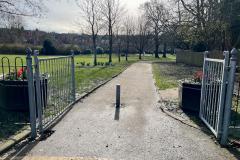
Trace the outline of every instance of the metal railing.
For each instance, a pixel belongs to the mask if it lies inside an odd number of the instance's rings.
[[[32,137],[36,137],[37,128],[41,134],[58,118],[67,110],[69,109],[71,105],[75,102],[75,86],[74,55],[67,56],[61,57],[45,58],[39,59],[38,54],[39,52],[35,49],[33,59],[30,52],[28,52],[27,64],[28,70],[28,78],[29,94],[30,92],[29,99],[30,107],[33,109],[30,111],[31,115],[32,133],[33,131]],[[30,64],[34,61],[34,65]]]

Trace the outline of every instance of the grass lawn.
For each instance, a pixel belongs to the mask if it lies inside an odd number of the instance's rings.
[[[157,62],[153,63],[153,72],[157,87],[161,90],[163,90],[177,87],[179,83],[178,81],[182,79],[190,78],[193,77],[194,73],[197,71],[202,70],[201,68],[197,67],[188,66],[183,64],[177,64],[174,62],[170,60],[170,61],[162,63],[163,62]]]

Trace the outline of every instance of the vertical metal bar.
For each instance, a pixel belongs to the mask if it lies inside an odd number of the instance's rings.
[[[63,59],[62,58],[58,60],[59,62],[58,61],[59,64],[59,68],[60,66],[59,71],[60,71],[59,74],[60,72],[59,76],[59,80],[60,82],[59,87],[60,95],[61,99],[60,100],[59,98],[60,102],[62,108],[62,112],[61,110],[62,113],[65,109],[65,106],[63,94],[63,87],[64,87],[62,83],[63,77],[63,72],[62,67],[63,69],[62,65],[62,61]]]
[[[206,85],[206,89],[205,104],[205,109],[204,116],[206,117],[204,117],[208,124],[208,114],[210,102],[210,100],[211,94],[210,96],[211,89],[210,91],[211,80],[212,64],[212,62],[210,61],[208,61],[207,72],[207,78],[206,76],[207,80],[206,78],[207,82]]]
[[[208,86],[210,85],[206,85],[209,83],[209,74],[210,62],[206,60],[205,64],[206,63],[205,67],[205,71],[204,75],[205,74],[204,78],[205,80],[205,84],[203,90],[204,90],[203,93],[204,91],[204,96],[202,101],[203,105],[202,118],[204,118],[205,120],[206,116],[207,100],[209,92],[208,91]]]
[[[211,63],[209,60],[208,62],[206,74],[206,80],[207,84],[206,82],[205,100],[204,111],[203,116],[204,114],[204,119],[207,120],[208,116],[207,118],[208,114],[208,110],[210,91],[210,77],[211,67]]]
[[[71,79],[72,83],[71,81],[72,87],[72,101],[73,103],[76,99],[75,83],[75,71],[74,56],[74,52],[75,51],[71,50]]]
[[[212,73],[213,77],[212,75],[214,81],[213,82],[213,88],[212,86],[213,93],[211,98],[212,98],[211,108],[210,113],[211,118],[209,123],[212,127],[213,126],[213,122],[215,118],[213,112],[214,114],[215,106],[215,101],[217,97],[216,96],[216,83],[217,79],[216,76],[218,69],[218,64],[216,61],[214,64],[214,72]]]
[[[43,111],[42,106],[43,108],[42,101],[42,97],[43,99],[41,92],[41,87],[40,83],[41,79],[40,77],[39,60],[38,58],[39,52],[40,51],[36,50],[34,52],[35,71],[35,75],[36,91],[36,101],[37,105],[38,121],[38,126],[40,134],[42,135],[43,131],[42,120],[42,109]]]
[[[227,74],[228,76],[227,72],[229,63],[229,53],[230,52],[226,51],[224,53],[225,56],[223,68],[222,83],[221,89],[220,93],[221,91],[220,101],[220,105],[218,111],[219,109],[217,124],[217,136],[215,137],[219,138],[220,138],[220,137],[222,130],[222,123],[224,107],[225,102],[226,88]]]
[[[213,89],[212,87],[213,91],[212,97],[212,101],[211,114],[210,112],[211,117],[211,121],[209,122],[213,129],[214,128],[214,124],[213,126],[215,119],[214,113],[216,108],[216,106],[215,108],[216,104],[216,99],[218,98],[216,94],[217,94],[217,90],[216,89],[217,85],[217,81],[218,67],[218,62],[215,62],[214,70],[213,75]]]
[[[200,118],[203,118],[203,114],[205,103],[205,92],[206,78],[206,70],[207,64],[206,59],[208,54],[207,50],[204,54],[204,58],[203,71],[202,87],[201,93],[201,97],[200,110],[199,114]]]
[[[60,115],[60,114],[63,110],[61,103],[60,96],[61,98],[61,90],[60,85],[61,87],[60,82],[60,76],[61,72],[60,67],[60,60],[58,59],[56,59],[56,64],[55,64],[57,67],[57,90],[58,94],[56,95],[58,95],[57,100],[57,107],[60,108],[60,112],[58,112],[58,115]]]
[[[45,94],[44,92],[43,95],[46,94],[45,96],[47,96],[46,98],[46,102],[48,102],[51,96],[48,94],[49,83],[48,82],[51,80],[49,79],[48,78],[49,78],[48,75],[47,76],[47,77],[47,82],[46,86],[44,82],[44,90]],[[44,120],[43,123],[44,121],[43,125],[45,125],[47,122],[48,117],[47,112],[47,107],[48,109],[47,105],[47,103],[44,109],[43,107],[43,116]],[[48,74],[46,71],[46,60],[42,60],[44,61],[41,61],[41,67],[42,73],[45,73],[43,74]]]
[[[34,139],[35,139],[37,135],[36,128],[36,111],[35,96],[34,81],[33,72],[32,63],[32,59],[31,54],[32,52],[30,48],[28,48],[27,51],[27,59],[26,57],[27,65],[27,71],[28,87],[29,103],[30,117],[31,133],[31,138]]]
[[[44,74],[44,78],[42,82],[42,107],[43,105],[42,110],[43,114],[42,112],[43,125],[45,124],[45,120],[46,114],[47,103],[49,102],[49,96],[50,98],[48,91],[49,85],[48,81],[49,83],[49,77],[47,72],[46,74],[45,67],[43,61],[40,61],[39,68],[40,66],[40,74]]]
[[[218,63],[218,68],[217,75],[216,79],[217,77],[217,81],[216,85],[217,85],[216,89],[215,93],[216,91],[216,103],[214,107],[214,114],[213,112],[214,118],[213,127],[216,131],[216,123],[218,111],[218,107],[220,103],[219,104],[220,100],[220,96],[221,82],[221,76],[222,72],[223,68],[222,70],[223,63]]]
[[[72,87],[71,82],[71,58],[68,58],[68,62],[67,66],[68,70],[68,100],[70,104],[71,102],[71,98],[72,100],[71,95],[71,85]]]
[[[66,64],[67,62],[67,58],[64,58],[63,64],[64,72],[64,100],[68,105],[69,103],[67,97],[67,79],[68,77],[67,72],[67,68]]]
[[[209,123],[211,120],[211,116],[210,112],[211,114],[212,102],[212,98],[213,88],[212,90],[214,80],[213,79],[214,66],[215,62],[211,62],[213,63],[209,63],[211,64],[209,78],[210,78],[209,91],[208,90],[209,94],[208,98],[207,113],[207,117],[206,119],[209,125],[211,124]]]
[[[220,144],[221,143],[222,145],[226,145],[227,143],[228,136],[229,124],[231,112],[232,101],[232,97],[234,88],[235,74],[236,70],[237,58],[237,50],[234,48],[231,52],[232,56],[231,59],[230,68],[231,66],[228,78],[228,84],[226,96],[226,100],[225,107],[223,125],[223,130],[221,140]]]

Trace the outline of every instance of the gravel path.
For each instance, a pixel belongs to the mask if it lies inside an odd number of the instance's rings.
[[[59,124],[54,128],[55,132],[51,137],[39,143],[28,152],[25,159],[32,157],[45,159],[51,157],[55,159],[66,157],[79,157],[79,159],[131,159],[149,160],[156,159],[179,159],[200,160],[211,159],[215,160],[228,159],[235,159],[227,150],[221,148],[215,144],[211,138],[200,131],[186,126],[164,114],[157,106],[158,97],[152,76],[152,71],[151,64],[147,63],[138,63],[133,65],[122,74],[75,106]],[[120,110],[119,120],[114,120],[115,114],[115,109],[114,105],[115,97],[115,85],[119,83],[122,87],[122,99],[123,106]]]

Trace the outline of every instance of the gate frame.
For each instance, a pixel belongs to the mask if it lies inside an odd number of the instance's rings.
[[[221,134],[222,120],[222,118],[225,100],[225,95],[227,76],[227,71],[229,59],[229,52],[224,52],[225,57],[224,60],[215,59],[211,59],[207,57],[209,52],[207,50],[204,54],[204,59],[203,74],[202,87],[201,96],[201,100],[199,116],[200,118],[211,131],[216,137],[217,138],[219,138]],[[214,62],[218,62],[222,63],[223,67],[221,79],[222,83],[221,84],[220,93],[220,97],[218,106],[215,108],[219,109],[219,113],[218,114],[215,118],[216,121],[217,119],[218,124],[216,124],[216,131],[203,116],[203,102],[205,102],[205,99],[202,99],[205,97],[206,87],[205,75],[207,70],[207,61]],[[204,107],[207,108],[207,106]]]
[[[35,97],[34,80],[33,70],[32,59],[32,50],[29,48],[28,47],[26,51],[27,53],[26,61],[27,65],[27,73],[28,87],[29,103],[30,119],[31,135],[31,139],[35,139],[37,136],[36,118],[36,106]]]
[[[219,138],[221,146],[222,145],[227,145],[228,139],[228,133],[230,120],[232,104],[232,99],[234,88],[234,84],[235,76],[237,61],[237,52],[238,52],[234,47],[231,52],[231,57],[229,61],[230,54],[229,51],[224,51],[224,55],[225,57],[223,61],[223,67],[222,84],[220,94],[220,100],[218,118],[217,130],[215,131],[212,127],[205,119],[202,114],[203,105],[203,101],[202,100],[204,96],[205,98],[205,88],[206,82],[204,77],[203,76],[202,84],[201,101],[199,117],[215,135],[218,140]],[[204,76],[205,76],[206,70],[206,61],[208,60],[207,56],[208,52],[207,50],[204,54],[203,75]]]

